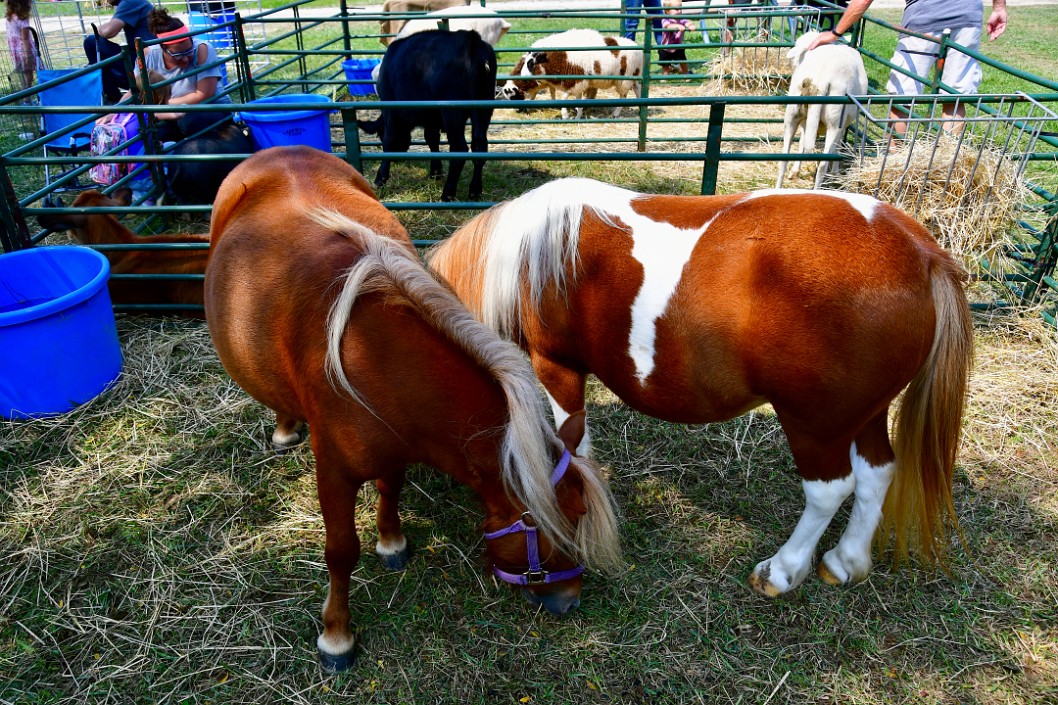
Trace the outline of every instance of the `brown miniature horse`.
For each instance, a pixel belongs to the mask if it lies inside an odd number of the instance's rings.
[[[561,438],[581,455],[589,451],[584,392],[586,374],[593,373],[633,409],[671,422],[700,423],[727,420],[769,402],[785,432],[803,482],[807,507],[786,545],[754,569],[749,583],[770,597],[794,589],[809,573],[816,545],[839,506],[855,491],[850,521],[837,546],[824,555],[817,572],[829,584],[852,583],[866,578],[871,566],[871,544],[884,512],[881,539],[894,535],[898,558],[907,552],[911,539],[927,561],[943,560],[952,530],[958,530],[950,490],[972,352],[972,325],[962,286],[964,273],[915,220],[869,197],[833,192],[768,191],[717,197],[643,195],[587,179],[564,179],[550,183],[477,216],[433,252],[429,263],[481,320],[524,347],[550,396]],[[891,445],[887,427],[888,407],[906,386]]]
[[[127,228],[112,214],[69,214],[45,214],[37,217],[41,226],[55,230],[68,230],[72,238],[83,245],[105,245],[109,244],[138,245],[148,244],[209,245],[209,235],[182,234],[140,237]],[[110,263],[112,275],[143,274],[178,275],[204,275],[209,248],[108,250],[104,252]],[[174,279],[139,280],[118,277],[107,281],[112,303],[202,307],[203,301],[203,284],[201,280]],[[74,202],[73,207],[124,207],[131,203],[131,190],[119,188],[110,198],[95,190],[83,191]],[[201,310],[189,310],[188,315],[202,317]]]
[[[402,225],[377,199],[362,175],[338,158],[307,147],[277,147],[260,152],[236,168],[222,184],[211,218],[212,246],[205,288],[206,319],[221,361],[233,378],[252,396],[277,413],[276,445],[296,443],[305,424],[310,428],[320,503],[326,530],[325,557],[331,579],[318,646],[325,668],[336,671],[349,666],[353,646],[348,602],[350,574],[361,554],[354,520],[357,493],[364,482],[375,481],[379,494],[377,552],[389,568],[404,568],[408,552],[396,508],[408,463],[427,463],[476,490],[484,506],[487,550],[496,576],[522,587],[531,600],[560,615],[579,603],[581,560],[607,569],[620,561],[611,496],[593,464],[571,459],[548,422],[532,370],[516,348],[473,319],[457,299],[424,269]]]

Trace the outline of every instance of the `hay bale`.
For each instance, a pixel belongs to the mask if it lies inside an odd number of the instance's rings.
[[[842,190],[870,195],[900,208],[922,222],[945,248],[962,259],[972,273],[985,274],[981,259],[989,261],[991,273],[1012,271],[1013,263],[1007,260],[1006,253],[1015,244],[1022,204],[1028,202],[1029,192],[1015,162],[987,143],[973,145],[946,134],[938,134],[936,140],[896,141],[873,156],[866,156],[837,177],[836,187]]]
[[[713,78],[706,85],[706,95],[766,95],[784,91],[794,67],[792,63],[786,56],[788,49],[784,47],[733,47],[726,54],[722,52],[712,59],[707,65],[707,74]],[[752,40],[761,44],[766,41],[769,35],[763,31]]]

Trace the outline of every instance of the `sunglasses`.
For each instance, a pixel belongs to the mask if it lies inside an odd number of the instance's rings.
[[[182,58],[189,57],[193,54],[195,50],[194,46],[184,51],[176,52],[170,50],[163,45],[163,49],[170,57],[177,58]]]

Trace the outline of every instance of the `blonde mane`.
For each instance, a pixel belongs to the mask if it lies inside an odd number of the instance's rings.
[[[520,351],[474,319],[460,301],[429,274],[416,257],[400,244],[376,234],[350,218],[331,210],[317,209],[308,214],[317,224],[357,241],[365,254],[346,274],[342,289],[327,318],[327,376],[360,403],[365,403],[345,375],[340,358],[340,345],[357,296],[367,291],[389,289],[406,298],[427,322],[457,345],[498,381],[506,398],[509,417],[499,458],[504,486],[531,512],[537,523],[560,549],[597,567],[610,568],[620,563],[613,501],[596,468],[578,460],[577,464],[584,483],[584,497],[588,511],[575,532],[560,510],[550,478],[560,441],[548,423],[532,369]]]
[[[575,279],[579,263],[579,237],[584,210],[589,209],[607,224],[617,227],[611,214],[594,205],[608,203],[616,196],[627,202],[639,194],[590,179],[566,178],[547,183],[513,200],[497,205],[472,219],[448,239],[432,249],[427,258],[429,267],[448,282],[483,323],[507,339],[517,339],[520,331],[522,306],[537,312],[547,286],[553,286],[561,296],[567,290],[567,266]]]

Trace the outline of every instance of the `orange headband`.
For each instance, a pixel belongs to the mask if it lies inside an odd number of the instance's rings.
[[[163,45],[172,45],[180,43],[185,39],[189,39],[192,37],[186,36],[190,30],[186,27],[182,27],[179,29],[160,33],[156,36],[160,39],[180,35],[186,35],[177,40],[162,42]]]

